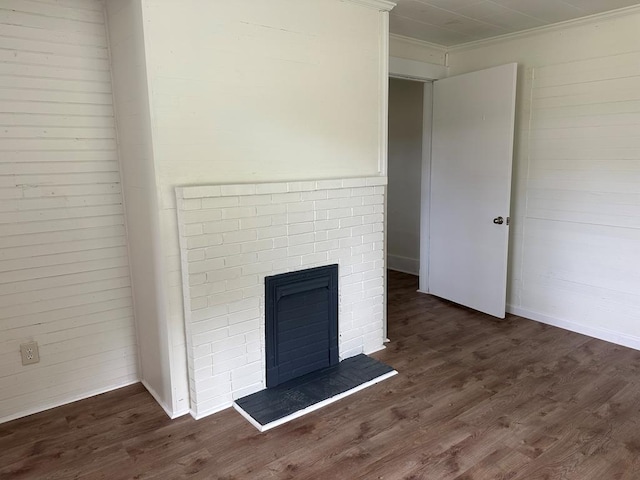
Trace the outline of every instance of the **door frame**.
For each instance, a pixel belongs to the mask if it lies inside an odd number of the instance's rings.
[[[419,266],[419,286],[418,291],[422,293],[429,293],[428,277],[429,267],[428,261],[429,255],[429,246],[428,242],[429,234],[430,193],[431,173],[431,139],[433,100],[433,81],[448,77],[448,66],[438,65],[395,57],[389,57],[389,77],[420,82],[425,84],[423,92],[423,118],[422,141],[422,165],[420,211],[420,243]],[[385,211],[387,211],[386,198],[385,196]]]

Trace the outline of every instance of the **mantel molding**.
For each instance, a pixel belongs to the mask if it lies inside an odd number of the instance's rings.
[[[387,12],[393,9],[397,4],[393,2],[388,0],[341,0],[344,2],[357,4],[368,8],[372,8],[381,11],[385,11]]]

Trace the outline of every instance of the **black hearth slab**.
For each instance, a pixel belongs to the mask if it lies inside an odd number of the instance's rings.
[[[249,416],[262,427],[267,426],[315,405],[343,394],[382,377],[386,377],[396,373],[393,368],[361,353],[360,355],[346,359],[338,364],[297,378],[272,388],[249,395],[235,401],[236,406],[240,407],[242,415]]]

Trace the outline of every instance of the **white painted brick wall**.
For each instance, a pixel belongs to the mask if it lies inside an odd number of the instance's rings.
[[[384,254],[383,237],[385,177],[362,178],[263,184],[181,187],[176,189],[182,267],[191,405],[192,414],[198,418],[231,406],[232,400],[265,388],[264,319],[264,280],[266,276],[335,263],[339,263],[339,351],[341,360],[360,353],[369,353],[383,348]]]

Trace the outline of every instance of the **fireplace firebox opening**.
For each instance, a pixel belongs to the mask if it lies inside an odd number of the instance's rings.
[[[265,277],[265,294],[266,376],[267,388],[271,388],[300,376],[338,364],[338,264]]]

